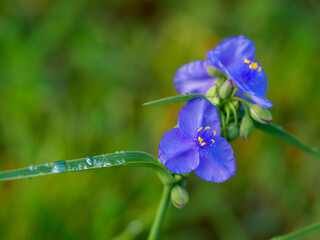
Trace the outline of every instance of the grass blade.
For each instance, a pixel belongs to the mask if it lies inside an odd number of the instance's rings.
[[[53,174],[60,173],[89,170],[100,168],[119,167],[129,166],[144,167],[151,168],[157,171],[161,179],[166,185],[170,184],[175,181],[172,176],[168,170],[155,158],[149,154],[142,152],[118,152],[110,154],[105,154],[97,156],[78,159],[76,160],[58,161],[51,163],[47,163],[42,165],[30,166],[26,168],[4,171],[0,171],[0,181],[12,180],[17,179],[28,178]]]
[[[204,96],[199,94],[184,94],[180,95],[172,96],[169,97],[157,100],[145,103],[143,105],[147,106],[152,105],[163,104],[167,103],[182,102],[187,102],[191,99],[196,98],[201,98],[208,99]]]
[[[259,129],[264,131],[281,139],[292,145],[313,155],[320,158],[320,153],[313,148],[308,146],[300,141],[296,138],[287,132],[280,126],[275,125],[271,124],[262,124],[258,122],[255,121],[255,127],[259,128]]]
[[[304,228],[297,230],[291,233],[285,235],[272,238],[271,240],[289,240],[296,239],[311,233],[320,230],[320,222],[313,224]]]

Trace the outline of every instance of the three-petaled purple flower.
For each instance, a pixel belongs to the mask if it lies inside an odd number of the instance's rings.
[[[254,60],[255,52],[255,47],[253,42],[243,36],[239,36],[237,37],[231,37],[224,40],[207,53],[207,60],[203,61],[197,61],[191,62],[181,67],[176,73],[174,79],[174,83],[175,87],[179,93],[196,93],[205,95],[206,93],[216,80],[217,79],[209,75],[207,68],[209,66],[216,68],[228,76],[239,89],[235,95],[249,101],[250,100],[264,108],[271,108],[274,104],[264,97],[267,90],[267,79],[264,70],[258,62]],[[247,99],[244,93],[250,98],[251,99]]]
[[[231,145],[225,139],[220,136],[220,119],[216,107],[206,99],[196,98],[189,101],[181,110],[178,117],[178,127],[170,130],[162,137],[159,146],[159,154],[158,158],[169,171],[179,174],[184,174],[193,171],[202,179],[218,183],[226,181],[234,175],[236,171],[236,164]]]

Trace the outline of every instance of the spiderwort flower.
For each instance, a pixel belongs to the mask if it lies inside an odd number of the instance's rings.
[[[220,43],[212,50],[207,53],[207,57],[209,64],[225,73],[228,77],[232,79],[236,86],[241,90],[238,94],[238,96],[245,98],[243,92],[245,92],[252,101],[264,108],[271,108],[274,104],[264,97],[267,89],[267,79],[264,70],[258,62],[254,60],[255,52],[255,47],[253,42],[243,36],[239,36],[237,37],[231,37],[224,40]]]
[[[218,113],[216,107],[207,100],[199,98],[194,98],[187,103],[181,110],[178,117],[178,127],[170,130],[162,137],[159,146],[159,158],[162,163],[168,170],[178,174],[188,173],[194,171],[202,179],[218,183],[226,181],[234,175],[236,171],[236,164],[231,145],[225,139],[220,136],[220,122]]]
[[[265,108],[271,108],[274,104],[264,97],[267,89],[267,79],[264,70],[258,62],[254,60],[255,52],[255,47],[253,42],[243,36],[239,36],[237,37],[231,37],[224,40],[207,53],[207,60],[203,61],[195,61],[187,64],[178,69],[174,77],[174,84],[176,89],[180,94],[187,93],[197,93],[205,95],[209,88],[213,85],[217,78],[210,76],[207,70],[209,66],[219,70],[228,76],[239,89],[236,95],[248,101],[246,95],[255,103]]]

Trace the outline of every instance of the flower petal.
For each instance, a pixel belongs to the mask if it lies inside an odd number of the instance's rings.
[[[216,107],[212,103],[205,99],[199,98],[195,98],[190,100],[189,100],[187,104],[183,106],[179,113],[178,120],[178,125],[183,135],[193,140],[197,141],[198,134],[198,130],[201,126],[204,128],[208,126],[212,129],[210,130],[215,130],[217,135],[220,136],[220,119]]]
[[[197,143],[188,138],[184,136],[178,128],[175,128],[168,131],[162,138],[159,145],[159,155],[158,157],[161,162],[168,170],[178,174],[188,173],[195,169],[199,164],[199,156]]]
[[[201,178],[205,180],[214,182],[219,183],[223,182],[235,175],[236,169],[236,164],[231,145],[222,137],[214,137],[215,142],[213,144],[206,147],[200,148],[199,152],[200,156],[200,162],[199,166],[195,169],[195,173]]]
[[[192,93],[205,95],[209,88],[215,83],[215,78],[209,75],[206,68],[206,61],[194,61],[186,64],[179,68],[176,73],[174,77],[174,85],[177,91],[181,94],[188,93]]]
[[[237,37],[230,37],[224,40],[215,47],[214,49],[207,52],[207,58],[210,64],[211,65],[223,71],[221,66],[222,64],[226,69],[232,65],[236,62],[242,61],[246,58],[249,59],[253,59],[255,55],[255,48],[254,44],[251,40],[244,37],[241,35]]]
[[[269,108],[273,107],[273,103],[264,97],[266,93],[267,89],[267,80],[266,75],[263,69],[259,72],[257,72],[251,76],[245,73],[246,70],[242,67],[242,64],[234,64],[234,65],[231,69],[231,71],[227,70],[229,76],[233,81],[242,91],[246,92],[253,102],[265,108]]]
[[[263,69],[259,72],[258,70],[253,74],[248,74],[248,70],[246,65],[243,61],[237,62],[233,64],[230,68],[226,68],[223,64],[219,63],[220,68],[230,77],[238,88],[247,93],[250,98],[257,104],[265,108],[269,108],[273,107],[273,103],[264,97],[267,90],[267,80],[266,75]],[[212,57],[217,58],[213,53]]]
[[[257,104],[264,108],[269,109],[267,108],[271,108],[273,107],[273,103],[266,98],[261,96],[259,96],[254,93],[249,93],[248,91],[248,96]]]

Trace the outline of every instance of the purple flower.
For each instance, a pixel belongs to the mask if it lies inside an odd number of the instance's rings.
[[[244,93],[255,103],[265,108],[271,108],[274,104],[264,97],[267,90],[267,79],[264,70],[258,62],[254,60],[255,52],[255,47],[253,42],[243,36],[238,37],[231,37],[224,40],[220,43],[212,50],[207,53],[207,61],[200,61],[203,64],[199,64],[198,61],[192,62],[185,65],[178,70],[174,78],[174,83],[175,87],[179,93],[198,93],[205,94],[209,88],[213,85],[215,79],[209,75],[205,66],[208,65],[218,69],[229,77],[239,89],[235,96],[248,100]],[[209,78],[211,81],[211,86],[209,83]]]
[[[178,69],[174,77],[174,85],[177,91],[181,94],[188,93],[192,93],[205,95],[209,88],[213,86],[213,85],[217,78],[210,76],[207,70],[207,61],[199,60],[198,61],[194,61],[184,65]]]
[[[196,98],[189,101],[181,110],[178,117],[178,127],[170,130],[162,137],[159,146],[159,158],[163,165],[170,171],[179,174],[187,173],[194,171],[202,179],[218,183],[226,181],[234,175],[236,171],[236,164],[231,145],[225,139],[220,136],[220,119],[216,107],[207,100],[199,98]]]

